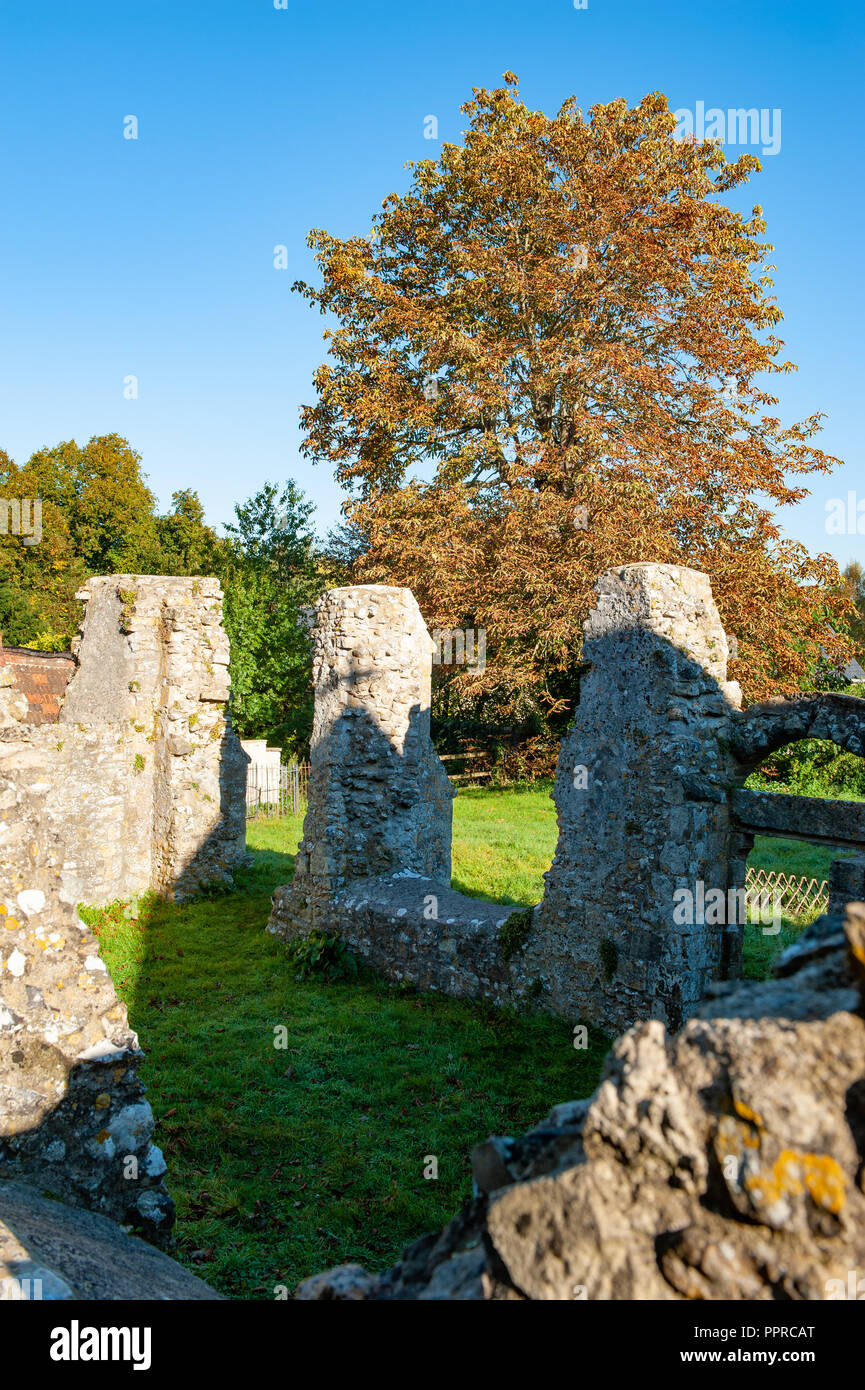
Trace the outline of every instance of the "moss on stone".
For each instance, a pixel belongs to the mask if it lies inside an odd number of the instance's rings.
[[[502,956],[506,961],[522,949],[532,927],[534,908],[528,907],[519,912],[512,913],[503,924],[499,930],[498,939]]]
[[[618,947],[610,938],[603,938],[600,944],[600,954],[606,980],[611,981],[615,974],[618,963]]]

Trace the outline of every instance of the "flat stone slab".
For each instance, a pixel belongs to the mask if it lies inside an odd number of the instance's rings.
[[[1,1182],[0,1187],[0,1301],[14,1301],[25,1298],[47,1301],[86,1300],[220,1300],[223,1296],[158,1249],[130,1235],[108,1218],[46,1198],[24,1184]]]
[[[432,878],[404,870],[357,884],[335,896],[329,908],[329,920],[350,948],[391,979],[459,997],[485,997],[504,1003],[515,999],[513,975],[501,948],[500,929],[513,913],[526,913],[526,907],[490,903],[466,896]]]

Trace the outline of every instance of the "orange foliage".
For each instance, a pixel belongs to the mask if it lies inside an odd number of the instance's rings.
[[[850,606],[831,556],[812,557],[782,534],[766,504],[794,503],[808,494],[797,478],[838,464],[811,444],[820,415],[786,427],[771,413],[778,400],[766,389],[769,374],[793,371],[773,330],[782,316],[774,299],[760,207],[746,219],[718,200],[761,166],[752,154],[728,163],[718,143],[674,140],[675,119],[659,93],[630,109],[623,99],[594,107],[585,118],[571,98],[553,119],[520,103],[511,73],[503,89],[474,92],[464,146],[445,144],[439,160],[415,163],[409,192],[386,198],[369,236],[341,240],[319,230],[310,233],[324,284],[295,286],[338,325],[325,333],[331,359],[316,372],[317,403],[303,409],[306,454],[330,462],[353,498],[348,512],[370,539],[359,577],[411,586],[430,626],[486,628],[487,670],[459,676],[468,693],[506,687],[552,713],[564,711],[550,675],[575,668],[593,583],[610,566],[642,560],[685,564],[708,571],[727,631],[737,636],[738,660],[730,668],[752,696],[797,689],[822,645],[833,654],[847,649],[829,626],[842,627]]]

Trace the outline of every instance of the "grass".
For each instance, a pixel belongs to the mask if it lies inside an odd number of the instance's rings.
[[[550,783],[521,788],[461,790],[454,801],[452,886],[462,892],[493,901],[533,905],[542,897],[544,885],[542,874],[550,867],[556,843],[557,825]]]
[[[350,983],[296,982],[286,959],[286,947],[265,932],[272,888],[290,879],[301,820],[251,822],[248,833],[255,865],[237,874],[237,893],[176,906],[155,899],[83,912],[99,935],[101,950],[148,1056],[142,1072],[158,1122],[157,1138],[167,1156],[169,1186],[178,1208],[176,1257],[233,1298],[271,1298],[313,1272],[347,1260],[378,1270],[393,1262],[407,1242],[448,1220],[471,1190],[468,1150],[491,1133],[518,1134],[539,1121],[555,1102],[592,1093],[608,1042],[593,1030],[587,1051],[574,1050],[570,1023],[402,990],[367,974]],[[460,791],[454,807],[454,886],[479,897],[528,905],[539,901],[555,845],[556,821],[548,786]],[[775,839],[758,841],[752,863],[825,878],[832,851]],[[765,974],[785,937],[766,937],[749,930],[746,974]],[[430,1155],[438,1160],[438,1179],[424,1178]]]
[[[574,1050],[571,1024],[543,1016],[526,1016],[394,987],[368,976],[350,984],[296,983],[287,965],[285,946],[265,932],[271,889],[289,878],[301,824],[287,820],[249,825],[255,867],[238,875],[241,892],[177,906],[154,900],[84,913],[98,931],[101,950],[148,1055],[142,1073],[154,1109],[178,1212],[176,1256],[225,1294],[237,1298],[270,1298],[315,1271],[349,1259],[378,1270],[393,1262],[407,1243],[448,1220],[471,1191],[469,1148],[491,1133],[520,1133],[540,1121],[553,1104],[594,1090],[608,1041],[593,1031],[587,1051]],[[438,1179],[423,1178],[429,1155],[438,1159]],[[273,1046],[280,1027],[287,1029],[287,1048]]]

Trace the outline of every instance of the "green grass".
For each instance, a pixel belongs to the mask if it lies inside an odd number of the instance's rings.
[[[141,1072],[158,1121],[157,1138],[169,1164],[168,1183],[178,1207],[177,1257],[230,1297],[271,1299],[280,1284],[292,1291],[299,1278],[348,1259],[378,1270],[393,1262],[407,1243],[446,1222],[471,1191],[469,1149],[491,1133],[520,1133],[538,1122],[557,1101],[592,1093],[608,1043],[595,1031],[587,1051],[574,1050],[571,1024],[540,1015],[528,1016],[401,989],[367,976],[349,984],[296,983],[289,970],[285,946],[265,932],[271,888],[289,879],[300,823],[261,821],[248,827],[256,866],[239,874],[242,892],[179,906],[147,899],[126,916],[121,905],[85,914],[98,930],[101,949],[148,1057]],[[427,1155],[438,1157],[438,1180],[422,1176]],[[274,1029],[287,1028],[287,1050],[274,1048]]]
[[[551,865],[557,837],[556,811],[550,795],[551,784],[538,784],[523,788],[461,790],[454,801],[452,887],[467,894],[499,902],[532,905],[540,901],[544,889],[543,874]]]
[[[154,899],[82,914],[95,926],[106,962],[148,1056],[142,1072],[158,1122],[157,1137],[169,1163],[168,1184],[178,1206],[177,1256],[229,1297],[270,1298],[312,1272],[351,1259],[376,1270],[388,1266],[410,1240],[445,1223],[471,1191],[468,1150],[491,1133],[520,1133],[541,1119],[553,1103],[592,1093],[608,1042],[593,1031],[589,1051],[574,1050],[570,1023],[407,991],[365,974],[350,983],[295,982],[284,945],[265,932],[272,888],[290,879],[301,819],[251,822],[248,833],[255,866],[238,873],[236,893],[175,906]],[[477,896],[528,905],[539,901],[557,837],[549,786],[461,791],[454,806],[454,887]],[[833,852],[787,841],[761,839],[752,863],[825,878]],[[766,974],[791,925],[776,938],[748,929],[746,974]],[[438,1180],[422,1177],[428,1154],[438,1157]],[[273,1046],[278,1028],[287,1029],[287,1048]]]

